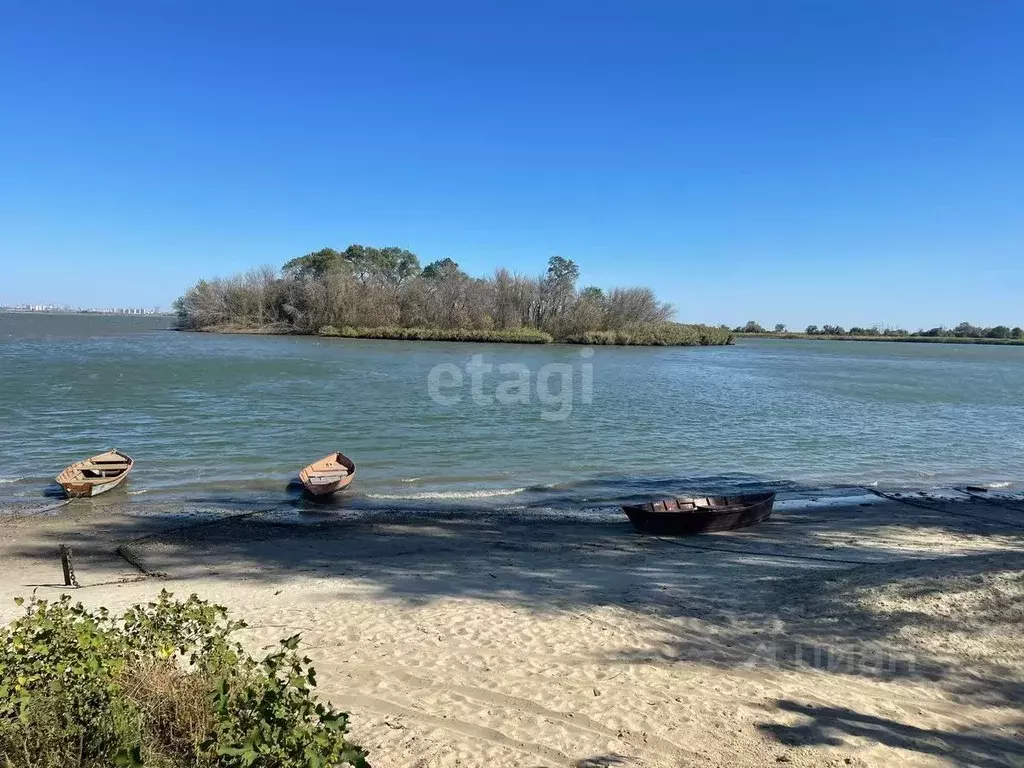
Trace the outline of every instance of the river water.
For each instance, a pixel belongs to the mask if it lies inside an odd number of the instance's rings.
[[[56,492],[52,477],[76,459],[116,446],[138,461],[122,493],[134,499],[259,500],[295,497],[289,485],[302,465],[336,449],[355,459],[359,476],[342,505],[509,504],[597,504],[667,490],[729,490],[767,486],[813,492],[838,486],[942,488],[968,483],[1019,489],[1024,483],[1024,347],[744,339],[724,348],[626,348],[473,344],[194,334],[169,331],[167,318],[0,313],[0,502],[41,500]]]

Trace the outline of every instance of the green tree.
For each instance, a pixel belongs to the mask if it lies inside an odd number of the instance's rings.
[[[774,327],[774,333],[782,333],[786,332],[786,325],[783,323],[777,323]]]
[[[420,274],[420,264],[417,255],[405,249],[395,247],[388,247],[379,250],[375,256],[375,260],[378,272],[386,281],[394,285],[401,285]]]
[[[342,253],[343,260],[353,274],[364,284],[376,280],[395,286],[401,285],[420,273],[419,259],[416,255],[404,249],[393,247],[377,248],[355,244],[350,246]]]
[[[983,329],[982,329],[967,322],[962,322],[952,330],[952,334],[957,337],[964,338],[976,338],[985,336]]]
[[[1024,338],[1024,329],[1018,326],[1013,328],[1011,332],[1011,338],[1016,339],[1020,339]]]
[[[415,254],[397,247],[376,248],[353,244],[341,252],[331,248],[324,248],[289,261],[281,268],[284,276],[290,279],[323,281],[329,273],[342,268],[365,284],[375,280],[391,285],[400,286],[420,273],[419,259]]]
[[[457,262],[448,257],[432,262],[423,268],[421,275],[424,279],[437,281],[438,280],[467,279],[468,275],[462,271]]]
[[[283,266],[282,271],[286,278],[302,280],[306,279],[321,280],[331,271],[338,268],[343,262],[343,254],[335,249],[327,247],[290,260]]]
[[[821,331],[817,325],[810,325],[806,327],[805,332],[808,335],[818,335]]]
[[[542,280],[540,294],[540,320],[541,328],[558,336],[566,313],[575,298],[575,284],[579,277],[579,267],[575,262],[560,256],[553,256],[549,259],[547,273]]]
[[[579,277],[579,266],[573,261],[560,256],[553,256],[549,259],[546,277],[546,281],[564,290],[574,290],[575,284]]]

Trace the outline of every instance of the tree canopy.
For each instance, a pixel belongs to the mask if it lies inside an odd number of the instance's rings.
[[[180,327],[191,328],[231,325],[247,327],[277,325],[298,332],[315,333],[324,328],[429,328],[503,332],[521,329],[535,329],[558,339],[579,338],[588,333],[614,334],[603,338],[668,338],[674,335],[636,333],[639,326],[656,327],[667,325],[673,316],[672,306],[659,300],[651,289],[642,287],[618,287],[607,291],[595,286],[577,289],[581,269],[571,258],[552,255],[543,274],[536,277],[519,275],[500,268],[490,277],[471,277],[450,256],[431,262],[421,269],[418,255],[398,247],[375,248],[354,243],[343,250],[327,247],[287,261],[279,273],[270,266],[225,280],[200,280],[175,303]],[[732,336],[715,331],[715,339],[729,340]]]
[[[413,252],[397,247],[377,248],[354,244],[339,252],[332,248],[324,248],[289,261],[282,267],[282,272],[287,278],[322,280],[331,272],[343,271],[364,283],[377,280],[393,285],[400,285],[417,276],[420,272],[419,259]]]

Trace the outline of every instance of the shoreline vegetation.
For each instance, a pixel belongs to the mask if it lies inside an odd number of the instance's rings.
[[[659,346],[705,346],[733,344],[734,334],[726,328],[672,322],[673,306],[658,300],[652,289],[641,287],[603,289],[592,286],[578,288],[579,268],[572,260],[553,256],[543,276],[524,276],[499,267],[490,277],[471,277],[448,257],[421,267],[418,256],[404,249],[351,245],[343,251],[325,248],[288,261],[279,272],[269,265],[227,279],[200,280],[174,302],[177,329],[193,331],[404,340]]]
[[[828,325],[821,326],[811,325],[802,332],[787,330],[783,324],[777,324],[771,332],[755,321],[749,321],[746,325],[735,328],[732,332],[737,338],[757,338],[854,341],[1003,345],[1024,345],[1024,330],[1020,326],[1011,328],[1007,326],[981,327],[964,322],[953,328],[938,327],[911,332],[904,329],[874,326],[866,328],[854,327],[848,330],[840,326]]]

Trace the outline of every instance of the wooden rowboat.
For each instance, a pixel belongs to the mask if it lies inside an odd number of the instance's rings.
[[[72,464],[60,473],[56,479],[69,497],[91,497],[115,488],[124,481],[134,464],[134,460],[125,453],[112,449],[112,450]]]
[[[299,477],[306,490],[314,496],[324,496],[332,494],[345,488],[355,479],[356,467],[353,461],[340,452],[336,452],[308,465],[300,471]]]
[[[622,505],[623,510],[638,531],[659,534],[692,534],[733,529],[753,525],[769,518],[773,508],[775,497],[774,491],[736,496],[721,496],[668,499],[633,505]]]

